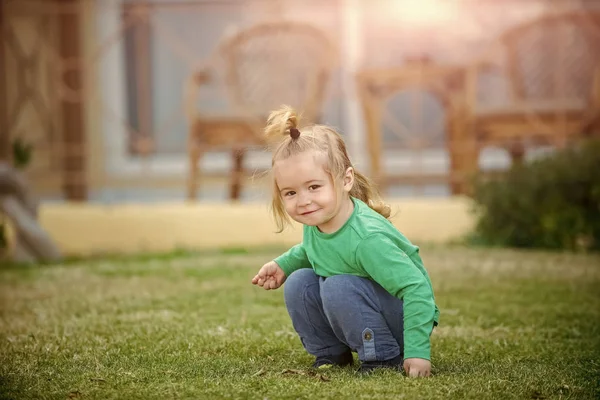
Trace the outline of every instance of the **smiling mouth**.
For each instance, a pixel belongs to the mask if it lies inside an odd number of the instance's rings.
[[[309,215],[316,212],[317,211],[319,210],[314,210],[312,211],[307,212],[300,214],[303,216]]]

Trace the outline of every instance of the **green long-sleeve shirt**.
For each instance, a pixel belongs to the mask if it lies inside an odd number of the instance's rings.
[[[323,233],[313,226],[304,226],[302,243],[295,246],[274,260],[283,270],[287,276],[300,268],[312,268],[318,276],[328,277],[344,274],[368,278],[374,280],[390,293],[404,302],[404,357],[430,359],[430,335],[434,325],[439,322],[439,310],[435,303],[431,282],[418,252],[419,248],[413,244],[395,228],[393,224],[360,200],[353,198],[354,210],[347,222],[337,231],[331,234]]]

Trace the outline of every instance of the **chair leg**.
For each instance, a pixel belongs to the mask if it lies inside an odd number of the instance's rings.
[[[367,146],[370,162],[370,174],[373,181],[378,187],[379,191],[384,195],[388,189],[386,175],[382,167],[382,144],[381,133],[379,123],[382,120],[380,114],[371,103],[368,103],[364,109],[367,125]]]
[[[479,148],[476,142],[471,140],[467,140],[460,143],[451,143],[450,148],[451,174],[451,181],[450,185],[452,195],[468,195],[472,193],[472,188],[469,181],[473,175],[478,171]]]
[[[513,144],[508,150],[511,157],[512,164],[515,165],[522,164],[525,154],[525,147],[521,144]]]
[[[477,170],[478,164],[478,152],[474,129],[467,121],[464,107],[452,107],[447,111],[446,122],[445,120],[447,135],[447,147],[450,160],[449,182],[450,190],[452,195],[463,195],[469,193],[468,177],[471,173]]]
[[[231,175],[230,190],[230,199],[235,201],[239,200],[241,192],[241,181],[243,178],[243,161],[245,154],[245,149],[234,149],[232,153],[233,161],[233,167]]]
[[[201,156],[201,152],[196,145],[192,145],[189,150],[188,155],[188,162],[189,164],[188,169],[187,196],[188,200],[195,201],[197,198],[197,192],[200,174],[199,168],[199,163]]]
[[[452,195],[457,195],[461,194],[462,188],[461,182],[462,178],[460,174],[461,167],[460,162],[461,153],[460,155],[460,148],[458,144],[450,142],[448,148],[449,152],[450,164],[450,190]]]

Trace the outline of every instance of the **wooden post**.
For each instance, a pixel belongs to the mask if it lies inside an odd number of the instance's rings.
[[[61,99],[64,153],[63,158],[63,192],[67,200],[82,201],[87,199],[86,159],[85,148],[84,101],[82,80],[81,37],[82,33],[80,21],[80,12],[71,11],[79,4],[79,0],[57,0],[60,5],[72,6],[67,10],[59,15],[59,44],[62,61],[67,68],[63,73],[64,84],[72,91],[78,94],[79,99],[71,99],[65,98]]]
[[[230,188],[230,200],[236,201],[240,199],[241,191],[241,181],[244,175],[243,163],[245,154],[245,148],[235,148],[232,152],[232,161],[233,161],[231,177]]]
[[[6,88],[7,70],[5,60],[5,46],[4,41],[0,40],[0,161],[8,162],[10,158],[10,143],[8,121],[7,86]],[[7,22],[5,18],[4,7],[5,0],[0,0],[0,37],[5,36],[6,26]]]

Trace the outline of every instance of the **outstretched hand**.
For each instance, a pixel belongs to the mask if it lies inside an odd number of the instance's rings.
[[[285,281],[287,277],[284,272],[278,264],[273,261],[270,261],[261,267],[257,274],[256,274],[252,280],[252,284],[262,287],[266,290],[276,289],[280,287]]]
[[[431,364],[429,360],[418,358],[409,358],[404,360],[403,368],[405,372],[408,377],[427,377],[431,376]]]

